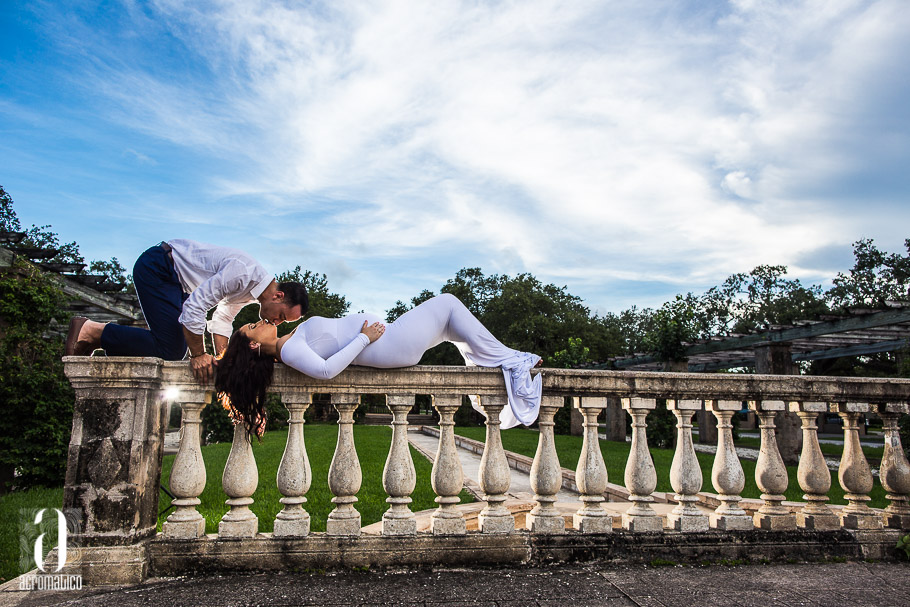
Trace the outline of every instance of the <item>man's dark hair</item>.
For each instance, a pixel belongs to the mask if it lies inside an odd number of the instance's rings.
[[[297,305],[301,305],[301,314],[305,315],[308,311],[309,303],[308,293],[304,285],[298,282],[282,282],[278,284],[278,291],[284,292],[284,301],[289,307],[293,307]]]

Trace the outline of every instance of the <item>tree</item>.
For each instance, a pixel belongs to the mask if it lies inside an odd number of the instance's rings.
[[[463,268],[442,286],[441,292],[455,295],[504,344],[515,349],[537,353],[547,362],[556,352],[570,347],[569,337],[583,338],[593,358],[604,358],[621,353],[621,334],[607,318],[592,316],[579,297],[569,294],[566,287],[542,283],[531,274],[485,276],[480,268]],[[427,352],[421,360],[421,364],[461,364],[463,360],[455,348],[447,344],[442,344]],[[408,310],[433,296],[433,292],[425,289],[411,300],[410,306],[399,300],[387,313],[389,323]]]
[[[833,280],[833,286],[825,295],[832,308],[841,309],[859,307],[886,308],[889,301],[910,301],[910,239],[905,239],[904,244],[908,254],[904,256],[897,253],[887,253],[878,249],[871,239],[862,239],[854,243],[854,266],[848,274],[838,273]]]
[[[0,418],[0,467],[5,473],[0,481],[13,482],[17,488],[40,485],[59,486],[63,481],[72,421],[74,394],[63,372],[63,339],[46,334],[50,322],[66,323],[66,315],[58,303],[65,298],[56,283],[34,266],[17,258],[11,266],[0,273],[0,398],[4,411]]]

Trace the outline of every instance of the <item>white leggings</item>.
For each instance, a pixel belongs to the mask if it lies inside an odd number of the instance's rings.
[[[384,334],[372,344],[360,331],[364,321],[374,322],[379,319],[373,315],[357,314],[338,319],[312,318],[301,325],[281,349],[282,362],[308,375],[319,378],[332,378],[350,364],[379,368],[398,368],[417,364],[425,351],[445,341],[454,343],[470,366],[502,367],[510,405],[501,415],[502,428],[533,423],[538,414],[541,392],[540,375],[531,378],[529,371],[540,360],[540,356],[511,349],[500,343],[457,298],[450,294],[441,294],[408,311],[388,326]]]

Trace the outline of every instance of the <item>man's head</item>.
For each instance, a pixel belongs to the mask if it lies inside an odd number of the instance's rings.
[[[260,317],[275,324],[287,321],[296,321],[308,311],[308,295],[306,289],[302,284],[295,282],[282,282],[277,284],[273,281],[260,297]]]

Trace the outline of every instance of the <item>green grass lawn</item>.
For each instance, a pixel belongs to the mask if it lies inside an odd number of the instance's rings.
[[[823,454],[829,457],[840,458],[843,452],[843,448],[841,445],[826,443],[820,443],[820,447]],[[884,447],[873,447],[863,444],[862,446],[865,456],[871,460],[880,460],[883,456]],[[744,447],[758,450],[760,447],[760,439],[753,437],[742,437],[735,441],[735,445],[739,447]]]
[[[388,507],[382,483],[382,472],[391,442],[391,428],[384,426],[368,426],[354,425],[355,444],[362,470],[363,482],[355,506],[361,513],[364,526],[381,520],[382,514]],[[19,568],[20,536],[19,526],[23,509],[62,508],[63,488],[47,489],[39,488],[13,493],[0,497],[0,583],[23,573]],[[333,506],[327,484],[328,471],[337,439],[337,425],[307,425],[304,430],[306,447],[312,469],[313,481],[304,506],[311,516],[311,530],[324,532],[326,519]],[[267,432],[261,445],[253,440],[253,450],[259,474],[259,486],[253,497],[255,501],[251,508],[259,518],[259,532],[272,532],[274,517],[283,507],[276,484],[276,476],[287,438],[287,430]],[[227,498],[221,487],[221,477],[231,446],[228,442],[201,447],[206,465],[207,483],[197,510],[206,518],[206,533],[217,533],[218,521],[229,508],[223,503]],[[412,448],[411,453],[415,466],[417,478],[411,509],[417,511],[436,507],[430,480],[432,464]],[[160,495],[158,528],[172,510],[168,508],[171,499],[162,491]],[[162,483],[166,486],[175,457],[169,454],[163,460]],[[464,490],[461,495],[463,502],[474,501]],[[54,542],[47,542],[48,551]]]
[[[601,441],[600,446],[608,471],[608,479],[615,484],[624,485],[624,471],[631,445],[627,442]],[[515,428],[502,431],[504,449],[531,457],[536,454],[539,432],[525,429]],[[562,467],[575,470],[581,451],[583,438],[579,436],[556,435],[555,440],[557,452]],[[668,478],[674,452],[668,449],[650,448],[658,478],[657,491],[673,492]],[[760,498],[760,493],[754,479],[756,461],[740,460],[747,480],[742,496],[746,498]],[[711,482],[711,473],[714,457],[710,454],[696,453],[703,472],[703,491],[714,492]],[[803,493],[796,480],[796,466],[788,466],[789,483],[785,499],[793,501],[802,501]],[[846,504],[836,471],[832,471],[832,484],[828,494],[833,504]],[[485,427],[455,427],[456,434],[480,441],[485,440]],[[884,490],[876,478],[869,506],[880,508],[887,506]]]
[[[382,473],[391,442],[391,429],[386,426],[354,425],[355,445],[362,470],[363,482],[355,507],[360,511],[363,526],[379,521],[388,505],[385,501],[387,495],[382,486]],[[328,472],[337,439],[337,425],[307,425],[304,429],[306,447],[312,471],[312,485],[306,496],[308,500],[304,507],[311,516],[311,531],[324,531],[327,517],[334,506],[330,501],[332,497],[327,485]],[[275,515],[283,508],[276,482],[277,470],[286,444],[287,430],[266,432],[261,445],[253,441],[253,450],[259,474],[259,483],[250,509],[259,517],[259,532],[272,532]],[[231,445],[224,443],[203,447],[207,478],[206,488],[200,496],[201,504],[196,508],[206,520],[206,533],[217,533],[218,523],[229,508],[224,502],[226,498],[221,485],[221,478]],[[436,507],[430,480],[432,464],[411,448],[417,479],[411,510],[417,511]],[[162,482],[166,487],[175,456],[166,456],[163,463]],[[164,512],[170,504],[170,499],[162,490],[159,509]],[[468,492],[462,492],[462,501],[473,501]],[[159,516],[159,531],[163,521],[172,509]]]

